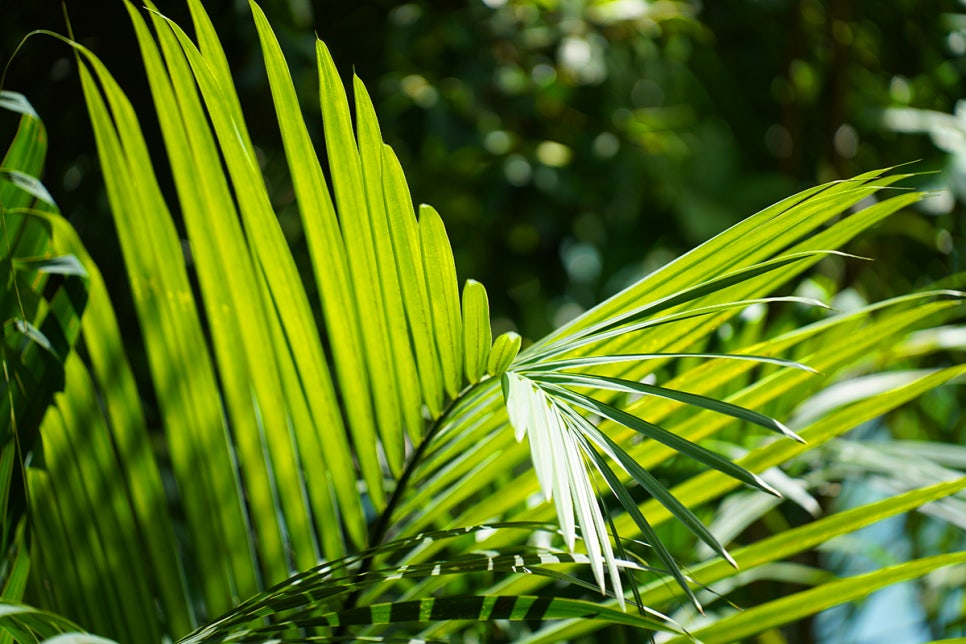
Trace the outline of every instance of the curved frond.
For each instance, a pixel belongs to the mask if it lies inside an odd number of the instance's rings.
[[[16,643],[23,644],[115,644],[115,641],[85,633],[75,624],[61,616],[29,606],[9,603],[0,600],[0,635],[11,637]]]
[[[39,179],[45,147],[44,128],[25,98],[3,92],[0,105],[20,114],[21,126],[0,168],[4,394],[0,399],[0,502],[3,506],[0,629],[16,637],[93,641],[71,622],[122,641],[387,640],[399,634],[457,639],[470,621],[525,621],[534,641],[555,641],[614,624],[690,637],[678,623],[706,604],[757,574],[802,574],[816,587],[730,617],[710,612],[696,636],[712,641],[749,636],[878,587],[962,561],[962,552],[927,558],[849,579],[832,580],[783,560],[871,522],[959,492],[966,482],[935,483],[963,467],[923,468],[891,497],[743,545],[734,541],[749,522],[778,506],[780,489],[814,510],[805,475],[784,468],[810,454],[834,454],[843,434],[966,374],[962,364],[889,372],[891,355],[912,361],[960,340],[912,335],[930,324],[960,331],[963,275],[927,291],[839,313],[795,292],[795,281],[822,260],[862,261],[840,250],[859,234],[922,198],[920,192],[879,192],[909,175],[883,170],[813,188],[771,205],[532,344],[513,331],[493,337],[484,285],[458,275],[443,213],[413,202],[401,164],[382,138],[375,107],[361,78],[344,83],[325,43],[315,40],[318,103],[303,109],[281,47],[262,9],[250,3],[313,276],[303,278],[282,232],[221,44],[201,0],[188,0],[194,36],[148,5],[146,12],[125,0],[158,118],[165,155],[149,151],[136,107],[94,53],[72,41],[142,344],[124,337],[97,267]],[[890,448],[859,446],[855,466],[902,469]],[[753,500],[731,526],[710,520],[709,504]],[[739,325],[749,310],[766,312],[763,322],[731,342],[717,332],[725,324]],[[325,145],[312,140],[305,114],[320,113]],[[137,381],[126,351],[143,351],[144,374]],[[945,521],[966,521],[961,505],[946,503]],[[919,445],[921,459],[964,459],[958,452],[938,456]],[[174,199],[162,192],[158,176],[172,176]],[[777,336],[770,317],[789,322]],[[26,596],[42,609],[14,606]],[[801,309],[817,321],[801,327]]]
[[[919,507],[932,501],[944,498],[966,489],[966,477],[957,480],[938,483],[825,517],[807,525],[786,531],[735,551],[734,556],[741,570],[749,570],[773,561],[778,561],[806,551],[843,534],[847,534],[881,520]],[[575,637],[593,630],[593,625],[573,621],[550,625],[525,641],[529,644],[540,642],[555,642]],[[712,561],[701,565],[693,571],[695,581],[709,586],[735,575],[737,571],[724,561]],[[664,580],[658,579],[640,588],[642,601],[651,606],[664,605],[675,597],[676,590]],[[793,617],[789,616],[785,623],[792,621]]]
[[[534,598],[522,597],[451,596],[419,601],[401,601],[338,610],[345,596],[358,593],[362,589],[399,580],[442,579],[448,576],[517,574],[534,575],[578,586],[589,586],[577,577],[556,571],[555,567],[563,565],[595,566],[599,562],[590,556],[538,550],[506,554],[471,553],[458,559],[411,565],[405,564],[370,570],[365,565],[373,556],[386,557],[406,550],[416,544],[449,543],[486,532],[548,530],[548,525],[520,523],[484,525],[425,533],[411,539],[388,542],[365,552],[325,564],[301,573],[240,605],[228,614],[181,640],[182,644],[280,636],[294,625],[304,628],[355,626],[402,622],[448,622],[454,620],[487,620],[491,619],[528,620],[575,618],[599,620],[673,632],[682,632],[667,616],[640,605],[639,615],[630,616],[624,610],[580,611],[594,604],[578,601],[550,599],[533,604]],[[286,613],[286,623],[276,626],[259,625],[261,616]],[[623,570],[646,570],[641,565],[619,559],[613,565]]]

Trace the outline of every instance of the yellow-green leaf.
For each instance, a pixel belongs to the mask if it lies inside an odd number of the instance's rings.
[[[464,361],[465,378],[472,384],[478,382],[486,370],[492,339],[489,317],[489,306],[485,287],[479,282],[471,279],[466,281],[463,289],[462,300]]]
[[[495,339],[489,357],[487,367],[487,373],[492,376],[498,376],[503,374],[514,360],[518,353],[522,342],[521,336],[515,332],[510,331],[502,334]]]
[[[435,209],[427,205],[421,205],[419,223],[425,279],[427,283],[436,342],[440,358],[445,390],[450,397],[455,397],[462,387],[462,339],[459,294],[454,259],[442,220]]]

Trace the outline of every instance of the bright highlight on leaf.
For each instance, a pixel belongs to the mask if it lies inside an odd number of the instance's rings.
[[[612,588],[623,610],[624,606],[623,591],[610,538],[593,486],[585,467],[586,460],[589,456],[565,419],[556,403],[531,381],[513,372],[507,372],[504,376],[507,382],[507,411],[518,441],[528,438],[538,479],[545,498],[554,501],[566,545],[573,552],[575,548],[577,520],[595,578],[603,595],[605,592],[604,567],[606,565]]]
[[[464,366],[466,379],[470,384],[474,384],[480,380],[486,369],[491,346],[492,336],[489,319],[489,306],[485,289],[482,284],[474,280],[467,280],[464,286],[462,300],[463,326]]]
[[[506,371],[517,356],[521,346],[522,340],[521,336],[515,332],[509,331],[502,334],[495,339],[491,348],[487,364],[487,373],[491,376],[500,376]]]
[[[592,569],[603,592],[603,563],[607,563],[614,589],[623,608],[621,584],[613,564],[615,557],[609,541],[620,537],[607,532],[586,463],[592,463],[667,569],[697,608],[701,608],[672,555],[665,549],[626,488],[600,454],[606,455],[696,536],[733,566],[734,560],[698,517],[621,447],[577,410],[588,412],[631,429],[745,483],[776,496],[781,495],[761,478],[726,458],[610,404],[571,388],[588,389],[598,394],[611,391],[659,397],[746,421],[803,443],[803,439],[776,420],[737,405],[687,392],[609,376],[568,372],[564,370],[659,358],[658,354],[595,356],[538,362],[532,367],[526,362],[502,376],[503,390],[508,415],[518,441],[528,437],[537,478],[546,500],[553,500],[567,546],[572,552],[575,546],[575,512],[588,553],[600,555],[604,561]],[[597,340],[600,335],[611,337],[615,325],[622,329],[628,320],[638,320],[637,328],[648,324],[647,313],[660,314],[664,305],[642,306],[614,321],[598,323],[588,334],[577,334],[568,344],[560,343],[554,354]],[[703,354],[707,358],[725,358],[812,370],[792,361],[746,355]],[[763,269],[759,268],[746,273],[757,276]]]
[[[444,387],[449,397],[454,398],[462,388],[463,372],[462,326],[456,272],[452,252],[441,217],[435,209],[427,205],[420,205],[419,226],[425,279],[428,287],[429,299],[437,347],[441,362]]]
[[[302,278],[282,232],[221,44],[200,0],[187,0],[194,28],[186,31],[157,12],[127,2],[167,155],[148,149],[135,108],[94,53],[71,41],[128,278],[133,303],[142,343],[127,344],[96,265],[40,180],[46,143],[43,125],[25,97],[0,91],[0,105],[21,121],[0,169],[4,326],[0,443],[0,504],[5,510],[0,557],[0,641],[107,641],[79,632],[81,627],[132,642],[312,641],[333,639],[378,641],[412,633],[419,641],[461,639],[469,621],[526,622],[531,641],[555,641],[611,623],[689,636],[661,611],[677,611],[703,584],[744,583],[737,571],[775,564],[869,523],[960,492],[966,481],[926,485],[957,476],[966,456],[944,446],[855,447],[851,460],[914,473],[903,485],[923,489],[828,516],[746,546],[729,543],[779,502],[776,489],[797,491],[814,506],[804,475],[780,468],[823,443],[834,456],[839,436],[965,374],[965,365],[874,374],[874,382],[851,374],[886,354],[909,361],[935,350],[957,348],[961,276],[931,290],[861,307],[770,337],[772,313],[827,305],[805,296],[772,296],[822,259],[856,260],[835,248],[922,197],[914,192],[874,196],[905,175],[876,172],[810,189],[764,209],[521,351],[522,337],[511,331],[492,339],[486,290],[471,278],[460,288],[443,214],[414,204],[399,160],[382,139],[375,109],[361,78],[346,86],[326,46],[316,41],[319,102],[303,112],[288,64],[261,8],[251,5],[314,280]],[[964,553],[949,553],[850,579],[822,580],[815,588],[732,615],[709,611],[699,636],[725,642],[858,597],[874,588],[964,560]],[[717,332],[751,306],[770,311],[738,341]],[[906,342],[911,331],[939,319],[951,336],[925,346]],[[178,204],[168,204],[156,177],[171,176]],[[137,382],[126,352],[134,349],[144,367]],[[849,397],[827,382],[845,371]],[[961,508],[950,502],[944,517],[963,524]],[[561,584],[596,601],[558,596]],[[715,502],[718,514],[708,528],[702,511]],[[157,411],[146,415],[143,397],[149,387]],[[752,498],[736,522],[729,509]],[[322,126],[325,146],[308,133]],[[538,491],[550,504],[529,503]],[[185,234],[194,259],[185,262]]]

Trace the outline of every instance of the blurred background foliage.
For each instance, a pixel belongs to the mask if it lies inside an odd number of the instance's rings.
[[[454,0],[401,3],[384,0],[354,3],[290,0],[268,4],[265,11],[278,30],[308,110],[317,91],[312,29],[327,43],[342,68],[353,69],[371,86],[386,139],[401,157],[417,201],[434,204],[446,218],[461,275],[488,283],[499,331],[515,325],[526,337],[537,337],[673,257],[764,206],[806,185],[919,159],[914,169],[943,171],[917,181],[919,188],[953,188],[890,224],[853,251],[878,259],[874,274],[859,282],[862,297],[874,298],[924,284],[960,269],[966,177],[966,107],[956,110],[966,84],[966,6],[962,1],[870,0],[738,0],[704,5],[693,0]],[[68,211],[93,252],[111,247],[85,113],[61,108],[78,100],[78,84],[68,49],[35,39],[11,68],[6,86],[26,93],[49,124],[53,146],[46,182],[70,196]],[[264,75],[246,2],[206,2],[226,44],[283,221],[293,243],[302,239],[289,185],[281,170],[281,152],[269,104],[257,98],[264,90]],[[97,44],[131,38],[123,11],[89,11],[78,4],[70,16],[79,39],[104,57],[126,87],[147,89],[137,62],[118,53],[134,49]],[[8,56],[25,32],[40,27],[65,31],[56,2],[28,3],[5,16],[0,43]],[[181,2],[160,3],[176,21],[185,19]],[[834,264],[829,279],[842,283]]]
[[[828,260],[799,289],[843,309],[925,287],[962,270],[966,217],[966,3],[962,0],[743,0],[701,3],[696,0],[473,0],[333,2],[291,0],[265,3],[308,110],[318,109],[313,30],[326,42],[341,69],[355,69],[372,91],[384,135],[404,164],[416,201],[434,204],[443,216],[455,251],[460,278],[476,278],[488,285],[495,334],[513,328],[534,339],[724,228],[803,187],[917,159],[915,187],[944,191],[895,217],[847,249],[876,262]],[[45,180],[117,294],[124,280],[71,52],[65,47],[34,38],[11,65],[4,88],[25,93],[48,125],[51,148]],[[820,506],[849,507],[921,475],[939,477],[966,470],[966,454],[949,450],[938,473],[923,441],[966,445],[966,426],[953,387],[940,390],[858,436],[875,454],[834,445],[791,469]],[[247,1],[206,1],[236,73],[239,92],[286,234],[297,250],[303,236],[288,180]],[[862,556],[877,564],[963,547],[966,510],[954,507],[952,524],[911,516],[802,563],[844,574],[863,569]],[[127,16],[121,9],[93,11],[82,3],[70,4],[70,16],[77,39],[103,57],[136,104],[151,110]],[[961,621],[965,599],[955,580],[926,581],[880,606],[914,605],[907,642],[921,640],[932,630],[966,634],[966,624],[950,626],[944,614]],[[0,51],[6,60],[24,34],[38,27],[64,32],[64,20],[55,2],[20,2],[0,23]],[[794,308],[766,321],[753,311],[720,331],[721,350],[746,344],[819,314]],[[822,641],[862,641],[861,618],[841,611],[867,610],[866,622],[884,624],[871,601],[862,609],[843,609],[818,618],[812,633]],[[774,531],[806,520],[809,502],[787,504],[746,529]],[[929,360],[963,360],[963,329],[953,328],[920,340],[954,350]],[[775,580],[748,584],[749,602],[788,590]],[[181,1],[157,4],[180,24],[190,24]],[[886,438],[916,441],[892,445],[902,457],[890,462]],[[894,367],[918,351],[910,346],[897,348]],[[129,303],[118,301],[120,317],[134,322]],[[675,477],[673,462],[662,474]]]

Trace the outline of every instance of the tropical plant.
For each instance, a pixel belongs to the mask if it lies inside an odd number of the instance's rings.
[[[165,144],[164,155],[149,152],[134,108],[96,55],[72,40],[82,84],[138,321],[139,339],[122,336],[103,278],[38,179],[46,143],[41,122],[22,95],[3,93],[3,106],[19,113],[21,126],[3,163],[4,403],[0,482],[4,512],[0,641],[34,641],[82,629],[129,643],[181,638],[183,642],[482,637],[552,641],[619,624],[709,642],[738,640],[966,560],[960,551],[925,557],[839,580],[787,560],[878,520],[960,493],[966,479],[947,467],[884,499],[794,526],[780,523],[782,495],[815,512],[803,479],[784,472],[849,431],[961,376],[966,368],[938,349],[906,352],[934,363],[930,368],[893,370],[823,407],[822,393],[893,364],[916,330],[959,319],[961,276],[929,290],[833,314],[794,290],[797,279],[819,262],[861,262],[835,249],[924,195],[888,189],[907,175],[879,171],[813,188],[764,209],[527,348],[514,332],[492,339],[485,289],[468,279],[461,292],[442,218],[429,205],[414,210],[401,166],[382,138],[366,88],[353,77],[354,117],[341,79],[323,42],[316,42],[326,154],[318,157],[279,46],[259,6],[251,4],[313,271],[301,276],[273,210],[220,43],[199,0],[189,0],[196,42],[149,4],[147,18],[127,1]],[[811,587],[734,612],[751,580],[784,577]],[[176,216],[164,198],[157,174],[170,171],[177,196]],[[746,527],[778,525],[744,544]],[[127,355],[145,356],[140,374]]]

